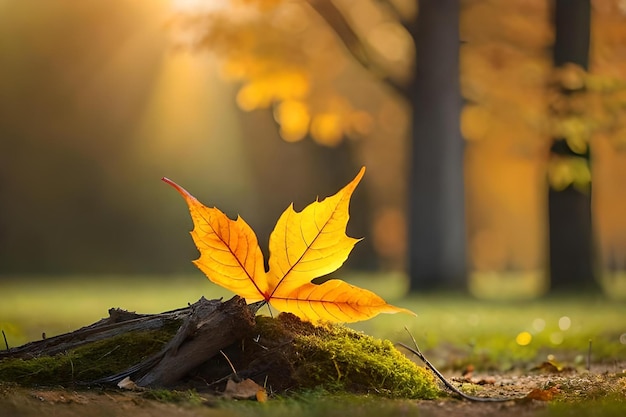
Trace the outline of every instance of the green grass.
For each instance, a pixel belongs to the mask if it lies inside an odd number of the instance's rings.
[[[234,416],[281,417],[290,417],[294,416],[305,417],[343,417],[348,415],[355,416],[370,416],[383,417],[403,415],[418,415],[418,407],[417,402],[408,400],[392,400],[370,395],[355,395],[349,394],[345,395],[335,394],[330,395],[324,392],[312,391],[286,397],[275,398],[271,403],[262,404],[255,402],[244,402],[240,403],[222,402],[220,407],[233,413]]]
[[[374,335],[384,335],[394,340],[409,343],[410,340],[404,330],[405,325],[417,340],[421,347],[438,366],[458,368],[470,363],[481,368],[504,370],[553,356],[558,360],[580,365],[586,362],[590,342],[593,362],[625,361],[626,357],[626,304],[591,296],[544,299],[532,301],[510,301],[506,302],[484,301],[458,296],[435,295],[431,296],[416,296],[400,299],[398,303],[418,313],[418,317],[413,318],[396,315],[359,323],[353,327]]]
[[[421,347],[438,366],[457,368],[469,363],[482,368],[506,369],[543,360],[551,354],[560,360],[573,364],[584,364],[591,339],[593,361],[626,361],[626,303],[606,299],[600,296],[588,296],[518,301],[486,301],[473,298],[447,294],[405,296],[406,282],[401,275],[355,275],[338,273],[337,277],[377,292],[390,303],[413,310],[419,315],[415,317],[403,314],[384,315],[350,326],[373,336],[398,342],[411,343],[405,327],[414,335]],[[16,278],[2,277],[2,297],[0,301],[0,328],[6,333],[9,344],[15,346],[40,338],[43,332],[47,337],[71,331],[105,317],[109,308],[118,307],[141,313],[156,313],[185,306],[196,301],[203,295],[207,298],[230,298],[232,294],[211,283],[199,273],[189,276],[144,276],[52,277]],[[260,314],[269,314],[265,307]],[[528,344],[522,346],[524,335]]]

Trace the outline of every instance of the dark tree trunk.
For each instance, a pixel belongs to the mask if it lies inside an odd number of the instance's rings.
[[[443,289],[462,291],[466,290],[466,242],[463,163],[464,145],[460,132],[460,118],[461,104],[459,77],[459,0],[421,0],[419,4],[419,15],[411,31],[416,45],[417,59],[415,77],[409,94],[413,110],[413,124],[409,200],[410,207],[409,254],[410,290],[416,291]]]
[[[570,186],[561,191],[550,188],[548,197],[549,213],[550,286],[551,292],[565,292],[598,287],[593,272],[593,241],[591,211],[591,189],[586,192]],[[589,67],[590,21],[590,0],[555,0],[554,17],[556,35],[553,53],[554,64],[557,68],[571,62],[585,69]],[[551,149],[552,154],[558,156],[574,156],[589,159],[589,151],[579,154],[570,149],[565,140],[557,138],[554,142]],[[562,91],[567,95],[581,94],[585,91]]]

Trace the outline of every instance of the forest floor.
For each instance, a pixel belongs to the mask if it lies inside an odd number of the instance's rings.
[[[161,390],[140,392],[106,389],[28,388],[5,385],[0,385],[0,416],[32,417],[45,415],[59,417],[80,417],[88,415],[95,417],[148,417],[161,416],[184,417],[311,417],[343,417],[347,415],[356,415],[365,417],[404,416],[436,417],[463,416],[473,417],[504,416],[529,417],[570,416],[624,416],[626,412],[626,363],[615,365],[619,371],[570,372],[562,375],[535,373],[525,375],[505,373],[474,376],[470,382],[462,382],[457,377],[455,384],[465,391],[481,397],[502,398],[518,398],[503,402],[474,402],[448,397],[432,400],[387,399],[372,395],[342,395],[314,392],[272,397],[264,403],[248,400],[227,400],[197,391],[165,392]],[[526,397],[533,392],[536,399]]]
[[[351,414],[367,417],[402,416],[538,416],[626,416],[626,303],[607,299],[600,295],[529,300],[488,301],[455,295],[436,295],[403,297],[402,281],[392,276],[374,280],[342,277],[347,281],[376,291],[388,301],[419,313],[417,318],[404,315],[383,316],[350,326],[369,335],[411,345],[409,333],[414,336],[429,359],[461,390],[474,396],[513,399],[503,402],[472,402],[445,395],[435,400],[386,399],[375,395],[340,395],[314,391],[270,396],[265,404],[249,400],[227,400],[198,390],[177,392],[155,391],[125,391],[118,389],[51,387],[23,387],[0,383],[0,416],[131,416],[216,417],[225,416],[268,417],[307,416],[340,417]],[[211,284],[196,276],[192,277],[143,278],[111,277],[96,280],[68,279],[4,279],[0,309],[0,325],[12,347],[39,338],[44,331],[49,336],[74,330],[104,317],[109,307],[119,307],[144,313],[155,313],[184,306],[203,295],[208,298],[231,295],[217,293]]]

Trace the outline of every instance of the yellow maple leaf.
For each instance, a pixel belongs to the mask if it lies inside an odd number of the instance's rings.
[[[359,240],[347,236],[345,232],[349,216],[348,208],[351,196],[364,174],[366,168],[362,168],[356,177],[336,194],[321,201],[315,201],[298,213],[290,205],[281,216],[270,236],[269,245],[270,252],[269,271],[265,272],[262,254],[255,233],[241,217],[231,220],[217,208],[206,207],[183,188],[167,178],[162,179],[174,187],[184,198],[188,205],[194,226],[191,234],[201,256],[193,262],[213,282],[245,298],[247,302],[265,301],[278,310],[292,313],[303,319],[312,321],[353,322],[368,319],[382,313],[413,312],[387,304],[382,298],[372,292],[349,284],[335,278],[318,285],[311,283],[313,279],[334,272],[344,263],[354,246]]]

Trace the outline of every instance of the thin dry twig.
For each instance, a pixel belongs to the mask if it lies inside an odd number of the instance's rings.
[[[6,348],[7,353],[9,351],[10,351],[9,345],[7,339],[6,335],[3,329],[2,332],[2,333],[4,340]]]
[[[233,373],[237,378],[237,372],[233,364],[226,354],[221,350],[219,352],[222,354],[228,363],[230,367],[233,372]]]
[[[406,326],[405,329],[411,338],[415,348],[412,348],[402,343],[397,344],[408,350],[420,358],[424,363],[442,382],[449,390],[466,400],[477,402],[505,402],[519,399],[523,397],[502,398],[484,397],[477,397],[466,394],[461,391],[445,378],[441,372],[437,370],[435,366],[430,362],[420,350],[415,339]]]

